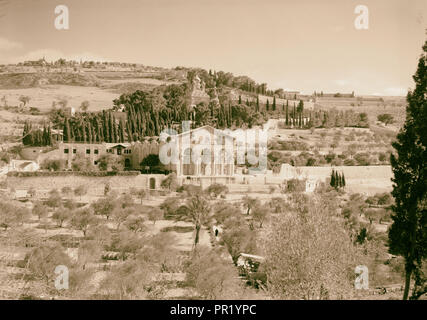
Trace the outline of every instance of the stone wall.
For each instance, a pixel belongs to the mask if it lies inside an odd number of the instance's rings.
[[[21,177],[7,177],[7,186],[16,190],[27,190],[31,188],[43,193],[54,189],[61,190],[63,187],[67,186],[73,189],[81,185],[85,185],[88,190],[88,195],[103,195],[105,184],[109,183],[112,189],[121,192],[125,192],[132,188],[141,188],[150,189],[150,179],[154,179],[155,184],[153,189],[160,189],[161,181],[167,176],[159,174],[142,174],[135,176],[123,176],[97,177],[73,175],[67,176]]]

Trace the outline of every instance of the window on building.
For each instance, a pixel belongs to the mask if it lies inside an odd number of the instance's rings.
[[[95,149],[94,152],[94,154],[98,154],[99,153],[98,149]]]
[[[90,149],[86,149],[86,154],[90,154]]]
[[[117,155],[121,155],[121,150],[119,147],[117,150]]]
[[[67,148],[65,149],[64,150],[64,154],[68,154],[69,153],[69,149]]]
[[[98,163],[98,161],[94,161],[94,165],[97,165]]]
[[[74,149],[73,150],[73,154],[76,154],[76,151],[78,150]]]

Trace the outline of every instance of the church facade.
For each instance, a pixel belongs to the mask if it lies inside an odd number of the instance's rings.
[[[185,131],[180,134],[163,137],[163,141],[159,155],[160,161],[170,168],[172,171],[176,172],[178,180],[183,184],[187,183],[198,184],[203,186],[215,183],[232,183],[235,171],[235,163],[236,145],[234,137],[222,131],[209,126],[204,126],[196,129]]]

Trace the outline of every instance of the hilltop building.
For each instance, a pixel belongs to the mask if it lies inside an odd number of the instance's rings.
[[[193,107],[202,102],[209,103],[210,99],[210,96],[206,93],[205,88],[205,83],[196,75],[193,80],[192,85],[191,99],[190,106]]]

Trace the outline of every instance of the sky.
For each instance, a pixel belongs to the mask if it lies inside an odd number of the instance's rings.
[[[259,83],[264,82],[272,89],[280,88],[310,93],[314,91],[335,92],[353,92],[360,95],[376,94],[381,95],[405,95],[408,89],[414,86],[412,78],[427,35],[427,0],[194,0],[0,0],[0,64],[13,63],[45,57],[48,61],[60,58],[141,63],[145,65],[165,67],[185,66],[231,72],[236,75],[247,75]],[[56,30],[54,23],[56,16],[54,9],[59,5],[66,5],[69,10],[69,30]],[[355,11],[357,5],[365,5],[369,10],[369,29],[359,30],[355,28],[355,21],[358,15]]]

